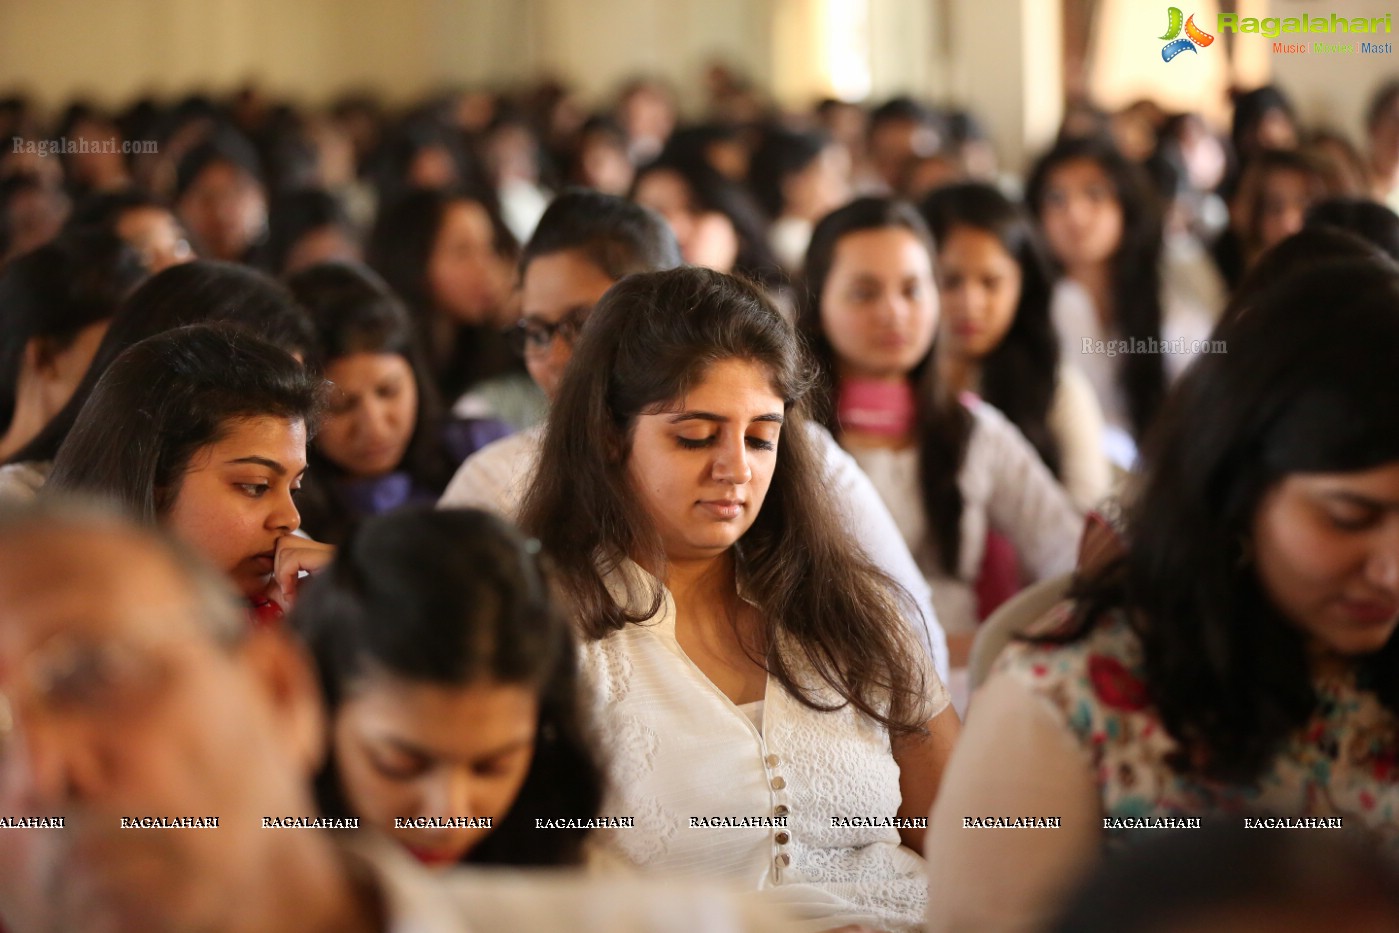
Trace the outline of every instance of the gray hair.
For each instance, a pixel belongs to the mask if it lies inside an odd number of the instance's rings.
[[[162,530],[140,524],[111,502],[71,496],[50,496],[20,505],[0,502],[0,541],[15,539],[22,541],[35,534],[57,530],[85,535],[106,533],[126,537],[148,545],[173,568],[186,583],[197,625],[221,647],[231,650],[241,643],[249,628],[243,603],[226,578],[180,542]]]

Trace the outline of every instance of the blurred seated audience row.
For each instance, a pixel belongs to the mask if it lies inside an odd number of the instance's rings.
[[[1363,153],[1341,135],[1307,130],[1276,88],[1236,97],[1232,134],[1145,102],[1109,115],[1080,101],[1022,180],[1004,171],[975,116],[905,97],[868,107],[826,100],[806,113],[779,113],[750,84],[710,73],[711,115],[682,123],[663,85],[629,84],[614,109],[589,114],[564,87],[449,95],[392,114],[369,97],[348,98],[321,112],[263,100],[144,102],[117,116],[76,103],[48,126],[20,99],[0,103],[9,136],[158,141],[150,152],[0,152],[0,818],[67,816],[67,836],[0,829],[0,923],[7,932],[51,929],[425,929],[1089,930],[1096,903],[1130,916],[1131,871],[1156,848],[1143,823],[1203,819],[1199,832],[1284,887],[1296,853],[1210,835],[1249,820],[1344,820],[1337,858],[1355,858],[1357,921],[1382,924],[1391,905],[1361,881],[1389,877],[1399,840],[1399,451],[1393,361],[1399,348],[1399,83],[1378,88]],[[221,815],[220,831],[107,834],[117,816]],[[360,834],[248,832],[260,815],[359,820]],[[230,889],[251,921],[219,920]],[[994,819],[1054,819],[1051,828],[1002,828]],[[309,894],[279,915],[288,884]]]

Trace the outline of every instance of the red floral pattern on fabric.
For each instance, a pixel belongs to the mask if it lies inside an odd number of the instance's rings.
[[[1147,708],[1149,701],[1144,683],[1134,675],[1117,659],[1096,653],[1088,658],[1088,673],[1095,693],[1109,708],[1136,711]]]

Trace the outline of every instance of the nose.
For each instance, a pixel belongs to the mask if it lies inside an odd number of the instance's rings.
[[[376,440],[385,439],[390,432],[390,423],[392,419],[392,411],[389,405],[380,400],[366,400],[361,408],[358,426],[364,435]]]
[[[1084,226],[1088,224],[1092,211],[1092,205],[1088,197],[1076,193],[1072,193],[1065,197],[1063,210],[1065,216],[1075,233],[1081,231]]]
[[[423,800],[427,816],[457,818],[475,816],[472,798],[472,781],[469,771],[465,768],[449,768],[433,778],[424,795]]]
[[[1383,589],[1392,596],[1399,597],[1399,521],[1394,526],[1371,556],[1366,566],[1366,575],[1370,582]]]
[[[748,452],[741,432],[735,432],[738,436],[716,445],[716,454],[713,466],[714,479],[722,483],[740,486],[749,482],[752,477],[752,470],[748,458]]]
[[[300,523],[300,516],[289,487],[285,487],[273,491],[269,491],[268,495],[274,498],[271,509],[268,514],[265,525],[268,529],[279,531],[283,534],[288,534],[298,530]]]
[[[951,316],[968,317],[977,317],[985,304],[984,297],[984,291],[969,281],[964,281],[954,288],[944,290],[942,297],[942,302]]]

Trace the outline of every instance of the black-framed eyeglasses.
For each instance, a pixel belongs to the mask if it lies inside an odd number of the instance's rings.
[[[556,337],[572,345],[591,310],[591,306],[580,306],[571,310],[558,321],[553,323],[532,319],[524,319],[507,329],[506,336],[513,350],[520,355],[536,355],[548,352]]]

